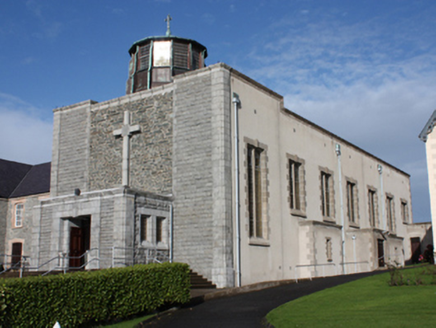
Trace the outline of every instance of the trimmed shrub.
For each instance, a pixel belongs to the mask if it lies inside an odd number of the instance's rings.
[[[162,264],[136,265],[132,267],[107,269],[89,272],[79,272],[53,276],[39,277],[30,277],[19,279],[5,279],[0,282],[0,321],[1,327],[52,327],[57,320],[63,327],[76,327],[84,323],[124,318],[139,313],[152,311],[165,304],[179,303],[185,303],[189,301],[190,286],[188,265],[180,263],[164,263]]]

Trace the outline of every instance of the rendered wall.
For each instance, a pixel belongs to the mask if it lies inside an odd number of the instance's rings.
[[[330,268],[330,262],[326,261],[326,238],[332,238],[333,262],[338,269],[345,267],[345,272],[364,271],[378,268],[377,239],[384,239],[385,261],[404,263],[404,239],[407,235],[407,225],[412,222],[412,209],[409,176],[391,165],[282,107],[282,98],[278,95],[239,73],[235,72],[232,76],[232,92],[238,93],[242,104],[239,114],[240,183],[241,187],[242,275],[244,284],[254,283],[259,281],[294,278],[298,266],[313,265],[310,271],[315,272],[315,265],[326,264],[325,268]],[[265,208],[267,212],[267,236],[263,242],[248,237],[247,177],[246,148],[247,143],[257,144],[265,150],[267,183],[265,193],[268,200]],[[303,213],[295,214],[290,210],[288,164],[289,156],[296,156],[304,161],[304,181],[305,189]],[[322,169],[328,170],[332,176],[333,189],[331,193],[334,199],[331,218],[327,221],[322,215],[320,173]],[[347,203],[347,181],[355,182],[356,223],[349,222]],[[376,226],[372,227],[369,220],[368,193],[369,187],[377,191],[376,212]],[[386,231],[386,194],[393,196],[395,225],[393,229]],[[342,258],[342,239],[341,235],[342,219],[345,226],[345,259]],[[407,202],[407,219],[404,223],[401,214],[401,200]],[[336,144],[341,146],[340,158],[336,152]],[[379,174],[378,165],[383,167],[382,175]]]
[[[427,135],[426,148],[427,164],[429,184],[430,199],[432,226],[436,226],[436,134],[433,128],[432,132]],[[436,245],[436,234],[433,234],[433,245]]]

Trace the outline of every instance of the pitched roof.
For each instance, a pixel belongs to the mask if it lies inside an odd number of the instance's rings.
[[[50,188],[50,177],[51,163],[45,163],[37,165],[32,165],[0,159],[0,198],[8,198],[19,197],[49,192]]]

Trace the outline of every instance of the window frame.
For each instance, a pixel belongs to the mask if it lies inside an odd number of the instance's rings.
[[[332,238],[330,237],[326,237],[326,256],[327,262],[333,262],[333,255]]]
[[[268,181],[267,177],[268,173],[267,165],[268,161],[268,147],[256,140],[244,138],[245,145],[244,152],[245,157],[244,164],[246,172],[245,176],[246,208],[246,214],[247,224],[246,228],[249,241],[249,245],[260,246],[270,246],[269,241],[269,231],[268,200],[269,196],[268,191]],[[256,172],[256,164],[258,167]]]
[[[24,215],[24,202],[14,203],[14,214],[13,227],[15,228],[19,228],[23,227]],[[21,207],[19,215],[18,214],[18,209],[19,205]]]
[[[377,189],[370,186],[369,185],[367,189],[368,205],[368,216],[370,227],[375,228],[379,227],[378,216],[378,200]]]
[[[333,171],[326,168],[320,168],[320,202],[321,200],[320,208],[322,217],[324,221],[335,222],[335,203],[334,184],[334,180]]]
[[[391,193],[386,193],[386,199],[385,197],[386,207],[386,229],[392,232],[395,232],[395,210],[394,197]]]
[[[351,227],[359,227],[359,211],[358,192],[357,181],[353,179],[349,178],[346,178],[346,184],[347,206],[347,212],[348,222]]]
[[[151,247],[156,247],[166,249],[169,247],[169,241],[170,235],[169,228],[169,212],[163,210],[140,208],[139,207],[136,222],[136,230],[135,234],[137,239],[140,246]],[[160,232],[159,232],[161,238],[157,238],[157,228],[159,219],[161,220]],[[144,231],[143,223],[146,222],[146,227]]]
[[[401,213],[402,221],[404,224],[408,224],[409,222],[409,208],[407,200],[403,199],[400,199]]]
[[[149,242],[149,226],[152,220],[152,216],[147,214],[140,214],[140,242]]]
[[[288,201],[291,215],[306,217],[306,209],[305,166],[305,161],[297,156],[293,155],[287,154],[287,163],[286,167],[287,171],[288,191]]]

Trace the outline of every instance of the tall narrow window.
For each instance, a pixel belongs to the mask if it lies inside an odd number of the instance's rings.
[[[356,211],[357,209],[356,188],[356,184],[352,182],[348,181],[347,182],[347,201],[348,215],[348,219],[350,223],[357,223],[357,215]]]
[[[301,210],[300,191],[300,171],[301,163],[291,160],[289,160],[289,177],[290,199],[290,203],[291,209]]]
[[[163,227],[165,218],[163,217],[156,217],[156,243],[163,242]]]
[[[388,228],[390,231],[394,231],[394,206],[393,197],[389,195],[387,195],[386,198],[386,215]]]
[[[331,201],[331,185],[332,181],[331,174],[325,172],[321,172],[321,187],[322,215],[325,217],[329,218],[332,216]]]
[[[262,166],[261,162],[263,149],[249,145],[247,146],[247,169],[248,191],[248,201],[249,223],[249,233],[250,237],[254,237],[263,238],[263,223],[262,225],[263,217],[262,190]]]
[[[408,208],[407,201],[403,200],[401,200],[401,214],[403,222],[404,223],[408,223]]]
[[[377,198],[376,195],[376,191],[372,189],[368,189],[368,196],[369,216],[369,220],[371,227],[376,227],[376,202]]]
[[[148,215],[141,215],[140,230],[140,235],[141,241],[147,241],[148,239],[147,235],[148,233],[148,227],[150,220],[150,216]]]
[[[24,205],[21,203],[15,205],[15,219],[14,226],[17,227],[22,227],[23,221],[23,215]]]
[[[332,241],[330,237],[326,238],[326,255],[328,263],[333,261],[332,256]]]
[[[150,45],[148,44],[146,45],[141,46],[139,53],[139,66],[138,70],[141,70],[148,69],[150,65]]]

